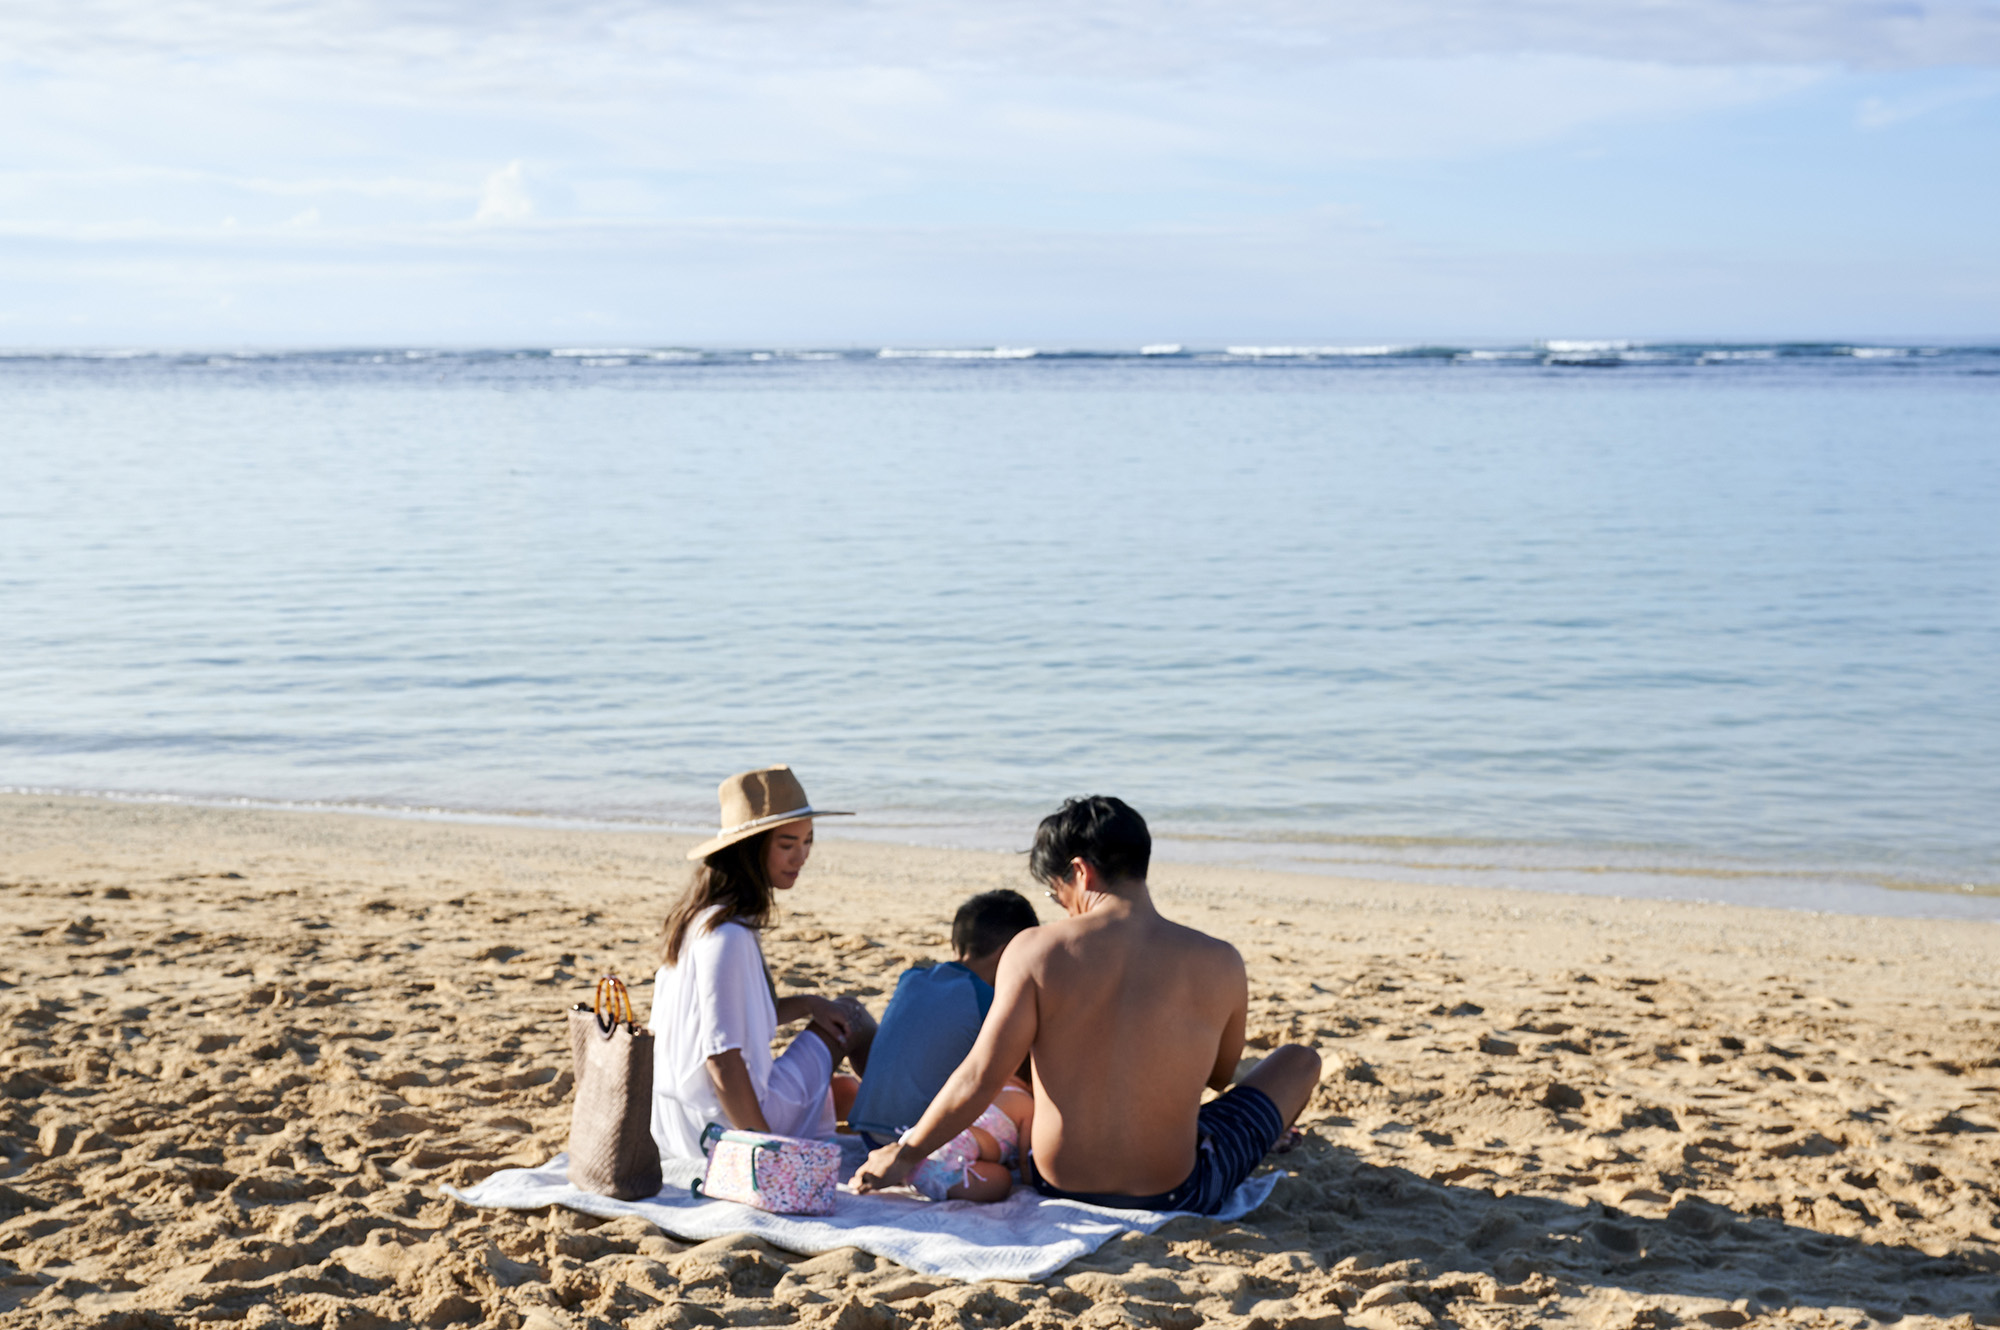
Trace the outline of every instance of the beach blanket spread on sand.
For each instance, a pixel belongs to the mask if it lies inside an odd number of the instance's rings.
[[[1038,1281],[1128,1229],[1151,1232],[1175,1216],[1166,1213],[1109,1209],[1044,1197],[1022,1186],[1006,1201],[990,1204],[927,1201],[910,1195],[839,1193],[835,1214],[819,1217],[776,1215],[731,1202],[691,1196],[687,1183],[700,1175],[700,1162],[665,1161],[666,1184],[660,1196],[628,1203],[582,1191],[567,1183],[567,1156],[559,1155],[541,1168],[504,1170],[467,1189],[443,1187],[444,1192],[474,1206],[533,1210],[554,1204],[605,1218],[636,1214],[676,1237],[698,1241],[749,1232],[784,1250],[813,1254],[851,1246],[894,1261],[914,1271],[968,1280]],[[1231,1220],[1245,1216],[1266,1200],[1280,1175],[1273,1173],[1245,1181],[1215,1218]]]

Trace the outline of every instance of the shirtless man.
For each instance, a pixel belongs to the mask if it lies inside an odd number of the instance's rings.
[[[1031,1052],[1035,1108],[1025,1177],[1045,1194],[1119,1208],[1216,1212],[1301,1112],[1318,1082],[1320,1058],[1302,1045],[1279,1047],[1211,1104],[1200,1105],[1201,1089],[1230,1087],[1243,1047],[1248,1000],[1244,964],[1233,946],[1161,917],[1146,885],[1151,840],[1142,817],[1117,798],[1071,799],[1040,824],[1029,867],[1068,918],[1018,934],[1002,954],[993,1003],[974,1046],[920,1119],[900,1140],[874,1151],[854,1179],[861,1192],[901,1184],[924,1158],[970,1124]]]

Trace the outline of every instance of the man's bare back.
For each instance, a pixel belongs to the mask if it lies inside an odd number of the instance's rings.
[[[1195,1163],[1196,1115],[1204,1086],[1221,1089],[1231,1080],[1243,1045],[1247,987],[1242,959],[1231,945],[1160,917],[1143,885],[1114,894],[1094,891],[1083,914],[1046,926],[1003,957],[1002,973],[1015,966],[1023,997],[1040,1013],[1032,1048],[1036,1105],[1032,1145],[1038,1170],[1049,1182],[1069,1190],[1145,1195],[1166,1191],[1184,1180]]]
[[[1086,1193],[1092,1198],[1156,1198],[1194,1180],[1205,1119],[1201,1091],[1230,1085],[1243,1047],[1248,988],[1241,956],[1229,944],[1163,918],[1154,906],[1144,875],[1151,842],[1142,818],[1115,799],[1071,800],[1039,830],[1031,867],[1068,918],[1018,935],[1001,957],[994,1001],[973,1049],[902,1141],[877,1150],[854,1179],[860,1191],[899,1184],[926,1157],[979,1115],[1009,1073],[1031,1054],[1036,1104],[1031,1136],[1032,1168],[1044,1190]],[[1320,1060],[1311,1050],[1291,1045],[1277,1050],[1244,1079],[1267,1134],[1232,1129],[1236,1154],[1260,1155],[1303,1108],[1317,1082]]]

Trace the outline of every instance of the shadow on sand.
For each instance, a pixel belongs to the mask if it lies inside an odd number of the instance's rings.
[[[1881,1323],[1918,1315],[2000,1326],[2000,1243],[1938,1240],[1931,1249],[1822,1232],[1769,1217],[1745,1214],[1692,1195],[1636,1195],[1626,1202],[1659,1212],[1651,1218],[1593,1201],[1582,1204],[1427,1179],[1405,1169],[1361,1163],[1348,1150],[1314,1140],[1280,1163],[1294,1171],[1247,1222],[1278,1249],[1306,1255],[1333,1280],[1332,1298],[1345,1312],[1415,1303],[1422,1323],[1491,1325],[1491,1311],[1473,1314],[1473,1308],[1624,1293],[1633,1313],[1604,1323],[1659,1327],[1683,1322],[1735,1327],[1756,1319],[1795,1320],[1810,1309],[1859,1311]],[[1079,1264],[1112,1274],[1141,1260],[1170,1267],[1190,1262],[1171,1254],[1171,1245],[1210,1234],[1210,1221],[1179,1220],[1158,1231],[1170,1252],[1109,1249]],[[1693,1300],[1680,1314],[1671,1309],[1678,1299]]]

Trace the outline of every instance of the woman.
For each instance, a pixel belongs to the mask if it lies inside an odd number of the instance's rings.
[[[665,919],[662,930],[663,965],[657,973],[650,1026],[655,1036],[653,1135],[662,1155],[699,1158],[701,1133],[710,1123],[795,1137],[824,1138],[834,1133],[835,1113],[830,1093],[833,1072],[846,1057],[861,1071],[875,1023],[856,1000],[798,994],[778,999],[758,943],[758,931],[771,921],[777,892],[792,889],[811,851],[815,817],[848,815],[813,809],[789,767],[779,766],[732,776],[719,787],[722,831],[687,856],[700,861],[689,885]],[[776,1059],[769,1051],[778,1026],[800,1020],[811,1023]]]

